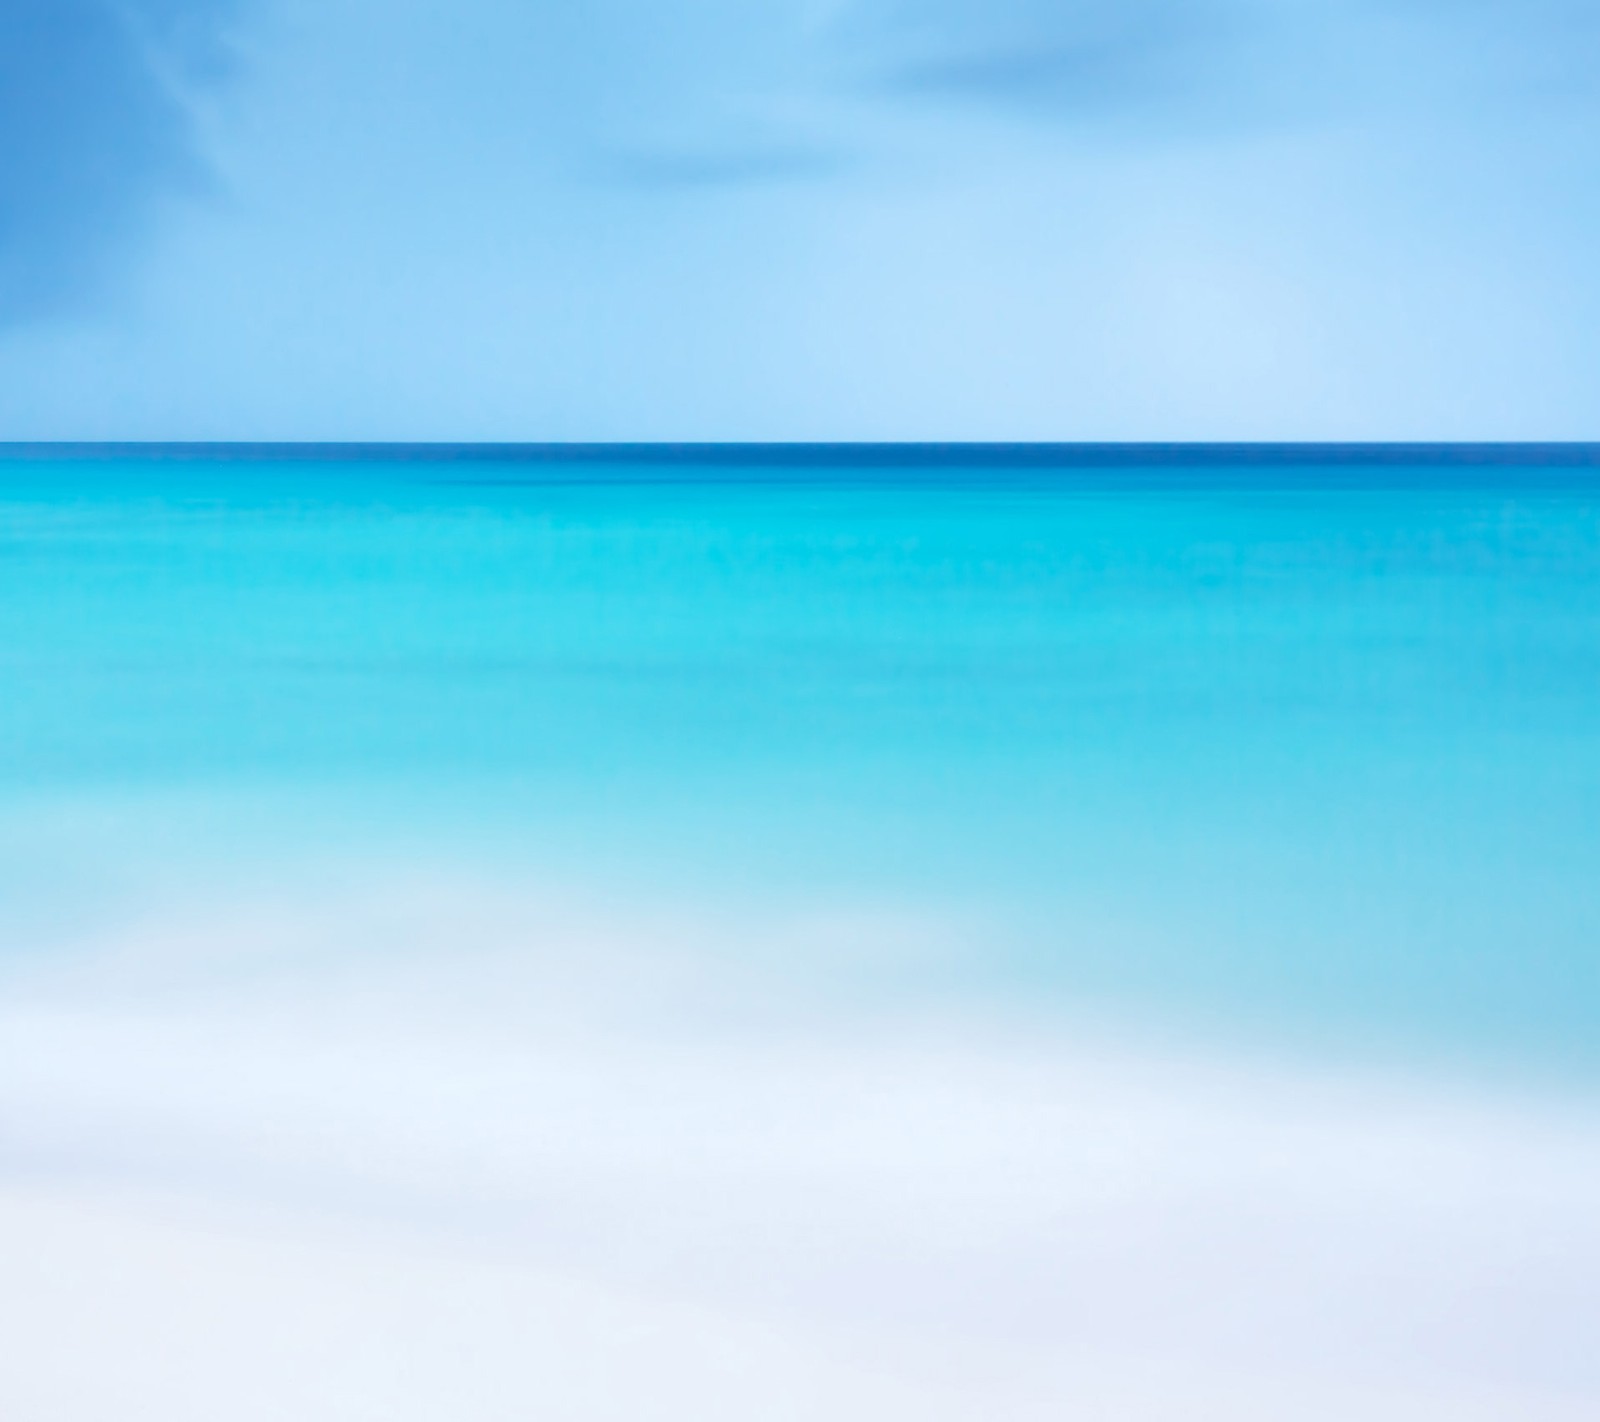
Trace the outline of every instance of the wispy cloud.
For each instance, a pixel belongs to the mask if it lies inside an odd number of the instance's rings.
[[[1321,0],[1064,0],[861,0],[838,14],[834,35],[860,73],[883,95],[982,103],[1055,121],[1142,113],[1191,119],[1212,111],[1273,121],[1295,106],[1351,113],[1379,96],[1402,97],[1407,107],[1424,108],[1444,89],[1552,96],[1571,87],[1575,54],[1591,53],[1600,23],[1590,7],[1559,0],[1519,7],[1491,0],[1449,6],[1433,0],[1370,0],[1350,5]]]
[[[204,172],[184,95],[186,86],[226,72],[225,27],[236,5],[229,0],[0,0],[0,323],[9,324],[69,308],[94,292],[126,246],[135,239],[158,195],[198,183]]]
[[[856,46],[876,82],[885,93],[982,100],[1046,111],[1069,112],[1166,102],[1215,88],[1231,47],[1246,30],[1237,6],[1215,3],[1179,4],[1169,0],[1138,0],[1124,5],[1096,0],[1056,6],[1022,0],[978,6],[966,0],[917,0],[874,4],[869,2],[842,19],[841,34]]]

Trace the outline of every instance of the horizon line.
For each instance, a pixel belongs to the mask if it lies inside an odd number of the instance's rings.
[[[149,458],[321,461],[325,460],[535,463],[760,464],[795,465],[848,462],[876,465],[918,464],[1048,466],[1220,464],[1384,464],[1600,466],[1600,441],[611,441],[256,441],[180,440],[60,441],[0,441],[0,459]]]

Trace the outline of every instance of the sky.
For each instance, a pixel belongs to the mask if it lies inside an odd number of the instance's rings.
[[[0,439],[1589,439],[1598,433],[1592,377],[1600,358],[1600,155],[1595,148],[1600,9],[1580,0],[593,0],[0,0]]]

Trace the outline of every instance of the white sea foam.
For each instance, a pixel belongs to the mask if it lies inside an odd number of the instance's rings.
[[[1592,1340],[1600,1315],[1600,1127],[1574,1107],[1113,1043],[1106,1034],[1004,1022],[930,1005],[894,1013],[829,993],[840,962],[938,952],[978,926],[879,905],[773,916],[611,900],[388,865],[243,891],[161,898],[9,973],[0,1020],[0,1331],[0,1414],[27,1419],[278,1417],[345,1419],[981,1417],[1578,1419],[1600,1404]]]

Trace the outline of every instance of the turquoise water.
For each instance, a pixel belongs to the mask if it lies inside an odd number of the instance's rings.
[[[186,848],[198,867],[271,856],[271,843],[390,843],[598,877],[759,900],[850,894],[972,916],[989,927],[961,950],[860,973],[835,963],[843,992],[957,1002],[1350,1055],[1393,1055],[1595,1079],[1600,1049],[1600,472],[1582,463],[1388,458],[1350,465],[1318,456],[1104,461],[944,452],[931,456],[557,458],[138,456],[0,459],[0,782],[10,956],[35,952],[162,834],[156,805],[211,806]]]

